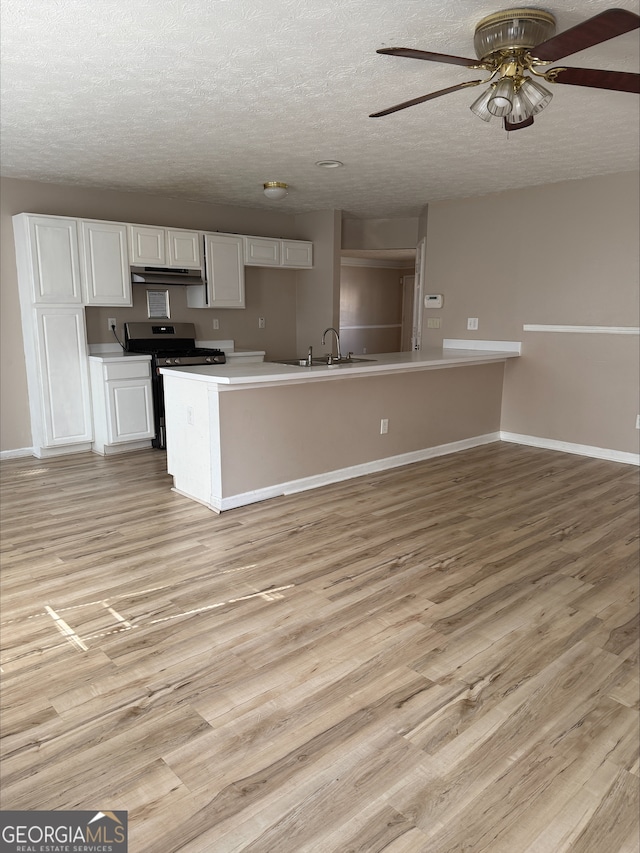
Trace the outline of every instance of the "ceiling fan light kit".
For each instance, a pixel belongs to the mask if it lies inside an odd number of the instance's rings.
[[[489,122],[492,117],[492,113],[488,110],[488,103],[493,93],[493,86],[492,86],[484,92],[482,94],[477,100],[473,102],[470,108],[473,113],[484,121]]]
[[[640,16],[625,9],[609,9],[556,36],[556,18],[549,12],[532,8],[515,8],[493,14],[481,20],[475,29],[474,44],[478,60],[408,48],[382,48],[376,52],[383,54],[459,65],[489,73],[489,78],[464,82],[402,103],[369,116],[378,117],[469,87],[489,83],[489,88],[469,107],[476,116],[487,122],[494,116],[501,118],[506,131],[532,126],[534,115],[539,114],[551,101],[553,94],[534,78],[540,78],[549,83],[558,83],[640,94],[640,74],[580,68],[549,67],[553,62],[636,29],[640,26]]]
[[[506,10],[489,16],[481,20],[476,27],[474,38],[474,45],[477,57],[481,60],[504,51],[528,50],[545,41],[555,34],[556,20],[553,15],[538,9],[523,8]]]

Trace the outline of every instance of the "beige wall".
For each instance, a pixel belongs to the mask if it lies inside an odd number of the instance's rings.
[[[431,203],[416,220],[400,220],[397,229],[390,229],[389,220],[346,226],[351,238],[382,243],[374,248],[393,248],[389,241],[405,242],[416,228],[415,240],[427,235],[426,291],[445,294],[444,310],[428,314],[443,319],[439,331],[423,329],[423,345],[439,345],[443,337],[522,340],[523,357],[507,365],[501,427],[505,431],[629,452],[639,451],[635,418],[639,412],[638,337],[524,333],[524,323],[636,326],[640,323],[638,303],[639,173],[626,173],[525,189],[458,201]],[[279,273],[269,270],[247,270],[247,311],[183,312],[182,294],[171,292],[173,314],[196,321],[198,337],[214,339],[211,319],[218,315],[222,325],[215,337],[235,339],[237,346],[265,348],[273,358],[305,353],[309,344],[319,348],[323,328],[338,324],[341,231],[339,210],[292,217],[278,212],[198,204],[154,196],[3,179],[0,198],[0,450],[30,447],[30,428],[11,216],[20,212],[47,213],[314,240],[315,268],[309,271]],[[92,342],[108,341],[107,316],[124,317],[119,309],[90,309],[89,332]],[[466,331],[466,317],[479,317],[478,332]],[[257,316],[266,316],[266,330],[257,330]],[[141,311],[137,293],[133,312]]]
[[[344,219],[342,223],[342,233],[341,240],[343,249],[371,250],[384,249],[415,248],[418,242],[419,220],[415,218],[399,218],[395,219],[378,219],[362,220]]]
[[[424,312],[424,317],[441,316],[443,326],[436,332],[423,326],[423,345],[439,345],[443,338],[523,341],[522,358],[508,365],[505,380],[502,425],[504,431],[627,452],[638,452],[638,435],[634,422],[639,411],[638,336],[524,333],[523,324],[639,326],[639,173],[624,173],[525,189],[464,200],[429,204],[426,261],[426,292],[444,294],[444,309]],[[479,318],[478,332],[466,331],[467,317]]]
[[[277,484],[461,440],[494,433],[499,430],[504,364],[491,364],[370,377],[358,377],[264,388],[220,392],[221,446],[225,449],[222,461],[222,496],[228,497]],[[381,418],[389,418],[389,434],[380,435]],[[260,412],[260,429],[256,430],[256,412]]]
[[[340,332],[342,352],[352,351],[356,354],[383,352],[396,352],[401,350],[401,331],[403,304],[403,291],[402,278],[409,270],[397,268],[353,266],[347,263],[341,266],[340,293]],[[370,326],[373,328],[363,329],[344,328],[351,326]],[[397,328],[375,328],[375,326],[393,325]]]
[[[0,191],[0,451],[27,449],[31,442],[26,379],[11,216],[23,212],[63,215],[129,222],[313,240],[313,223],[297,222],[295,217],[279,212],[194,203],[156,196],[7,179],[1,179]],[[246,270],[247,310],[218,311],[186,309],[186,293],[178,287],[169,288],[173,319],[195,322],[197,337],[204,340],[233,339],[237,347],[265,349],[269,357],[285,357],[295,354],[298,271],[258,269]],[[130,319],[146,319],[144,287],[134,289],[134,305],[132,309],[94,308],[87,310],[88,334],[90,343],[112,342],[106,319],[115,316],[119,324]],[[317,263],[323,270],[334,263],[334,246],[324,246],[322,240],[314,249]],[[314,297],[320,299],[327,276],[315,283]],[[215,316],[220,320],[220,330],[214,333],[212,321]],[[266,329],[258,330],[258,316],[266,319]],[[325,214],[334,225],[335,212]],[[333,299],[333,289],[329,284],[329,304]]]
[[[221,340],[233,340],[237,349],[256,349],[265,350],[268,358],[285,358],[295,354],[296,294],[296,270],[280,270],[246,267],[245,272],[245,286],[246,308],[242,310],[232,310],[192,309],[187,307],[185,288],[177,286],[155,288],[161,290],[168,289],[171,318],[178,321],[195,323],[198,340],[210,341]],[[118,333],[122,340],[122,321],[147,321],[146,286],[133,286],[133,306],[129,308],[99,307],[86,307],[87,330],[89,343],[113,343],[114,339],[109,330],[108,319],[115,318],[118,322]],[[258,329],[258,317],[265,318],[265,329]],[[219,330],[213,330],[213,318],[219,320]]]
[[[324,329],[331,326],[337,328],[339,323],[340,277],[340,237],[341,215],[340,211],[332,210],[299,215],[295,219],[300,239],[312,240],[314,244],[314,263],[312,269],[299,271],[297,281],[297,320],[296,329],[297,351],[291,355],[303,356],[307,354],[309,346],[319,350]]]

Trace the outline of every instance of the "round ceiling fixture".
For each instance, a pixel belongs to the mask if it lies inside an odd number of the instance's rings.
[[[331,169],[342,167],[344,165],[342,161],[331,159],[324,160],[316,161],[315,165],[322,168]]]
[[[526,51],[547,40],[555,34],[556,20],[553,15],[542,10],[530,8],[508,9],[484,18],[477,25],[474,37],[474,46],[478,57],[482,60],[506,51]]]
[[[271,200],[282,200],[288,195],[288,186],[286,183],[277,181],[264,182],[263,189],[264,195]]]

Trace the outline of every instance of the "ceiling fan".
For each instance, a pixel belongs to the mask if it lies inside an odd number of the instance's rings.
[[[489,78],[463,82],[396,105],[369,117],[379,117],[466,88],[488,83],[490,87],[470,106],[473,113],[487,122],[494,116],[503,118],[505,130],[510,131],[532,126],[535,116],[547,106],[553,94],[539,82],[560,83],[640,94],[640,74],[593,69],[561,67],[547,68],[551,64],[570,55],[636,29],[640,26],[640,16],[623,9],[609,9],[555,36],[556,20],[551,13],[535,8],[517,8],[502,11],[484,18],[475,26],[474,45],[478,60],[402,47],[382,48],[376,53],[458,65],[489,72]]]

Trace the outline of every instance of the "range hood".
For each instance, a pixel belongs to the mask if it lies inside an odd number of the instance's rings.
[[[178,285],[182,286],[189,285],[201,285],[205,283],[200,269],[173,268],[155,267],[145,266],[147,267],[131,267],[131,278],[132,284],[144,284],[156,286],[161,286]]]

